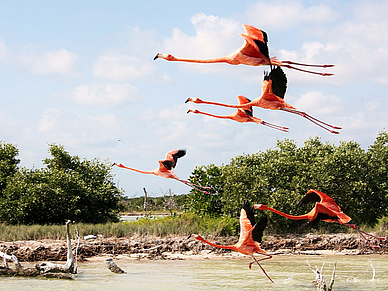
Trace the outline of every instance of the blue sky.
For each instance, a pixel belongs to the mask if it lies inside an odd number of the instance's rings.
[[[387,130],[388,120],[387,92],[388,76],[388,21],[385,14],[388,9],[387,1],[229,1],[197,1],[193,2],[159,1],[6,1],[0,9],[0,140],[17,145],[20,152],[21,166],[42,168],[42,160],[48,157],[48,143],[62,144],[70,154],[89,159],[98,158],[145,170],[152,170],[158,166],[157,161],[164,158],[166,152],[174,149],[185,148],[188,152],[178,163],[174,173],[186,180],[195,166],[228,164],[232,157],[273,148],[277,140],[292,139],[302,146],[304,141],[310,137],[320,136],[323,142],[357,141],[365,150],[373,143],[379,131]],[[332,77],[322,77],[284,69],[288,78],[288,88],[285,100],[297,108],[325,121],[343,127],[340,135],[334,135],[295,115],[255,108],[254,115],[266,121],[289,127],[291,132],[285,133],[255,124],[243,124],[186,113],[190,107],[218,115],[229,115],[233,109],[183,103],[189,97],[198,97],[207,100],[237,104],[237,95],[244,95],[252,100],[260,95],[263,73],[268,67],[233,66],[225,64],[188,64],[152,59],[157,52],[170,53],[178,57],[209,58],[227,55],[242,46],[242,24],[249,24],[268,32],[270,54],[281,60],[334,64]],[[128,197],[141,196],[143,187],[153,196],[165,194],[169,189],[176,194],[187,193],[190,189],[179,182],[114,168],[115,179]]]

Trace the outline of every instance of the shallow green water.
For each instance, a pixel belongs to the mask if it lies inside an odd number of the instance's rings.
[[[151,261],[145,260],[116,260],[117,264],[127,272],[127,274],[113,274],[105,266],[103,261],[79,263],[76,279],[72,281],[51,279],[38,279],[10,277],[0,278],[0,290],[72,290],[76,291],[91,290],[97,291],[104,290],[253,290],[316,290],[311,282],[315,279],[315,275],[306,263],[307,259],[313,267],[321,268],[323,262],[325,262],[324,274],[327,283],[330,281],[334,262],[338,262],[334,286],[333,290],[388,290],[388,256],[372,255],[374,256],[278,256],[263,262],[262,265],[275,283],[271,283],[257,266],[253,266],[251,270],[248,269],[249,257],[242,259],[198,260]],[[375,278],[374,278],[372,263],[375,270]]]

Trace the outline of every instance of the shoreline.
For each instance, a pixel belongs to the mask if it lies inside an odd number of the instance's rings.
[[[216,248],[191,238],[179,236],[158,237],[150,236],[134,236],[119,238],[98,238],[86,240],[80,239],[78,251],[78,261],[83,262],[109,256],[114,257],[141,260],[174,260],[238,258],[247,256],[234,251]],[[336,234],[306,234],[302,235],[266,236],[260,245],[263,250],[270,254],[277,255],[355,255],[388,254],[388,240],[381,241],[371,240],[382,248],[375,250],[357,234],[350,234],[338,233]],[[0,251],[16,256],[20,262],[55,261],[66,261],[67,257],[66,240],[47,240],[30,241],[0,242]],[[233,244],[238,241],[236,237],[208,237],[209,241],[222,245]],[[72,239],[73,252],[76,247],[77,240]]]

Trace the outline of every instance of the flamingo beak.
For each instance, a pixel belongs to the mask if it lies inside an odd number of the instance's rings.
[[[154,60],[155,60],[161,57],[161,54],[159,53],[157,54],[156,55],[153,59]]]
[[[191,111],[190,108],[187,112],[188,113],[192,112]]]
[[[252,208],[256,209],[260,209],[262,205],[263,204],[256,204],[252,206],[254,207]]]
[[[187,103],[191,101],[191,98],[190,97],[186,99],[185,103]]]

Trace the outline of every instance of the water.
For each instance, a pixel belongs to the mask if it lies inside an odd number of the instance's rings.
[[[257,266],[253,266],[252,270],[248,270],[249,257],[238,259],[184,260],[156,260],[158,261],[120,259],[114,261],[128,274],[114,274],[107,269],[103,261],[84,262],[79,264],[76,279],[71,281],[66,280],[6,277],[0,279],[0,290],[61,290],[78,291],[91,290],[95,291],[122,290],[234,290],[316,290],[311,282],[315,279],[315,275],[306,263],[307,259],[312,267],[318,266],[319,270],[325,261],[324,275],[327,283],[330,283],[334,262],[337,262],[336,276],[333,290],[388,290],[388,256],[370,255],[372,256],[278,256],[266,261],[261,264],[276,283],[271,283]],[[375,270],[375,277],[373,280],[373,270],[371,262]]]

